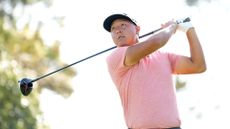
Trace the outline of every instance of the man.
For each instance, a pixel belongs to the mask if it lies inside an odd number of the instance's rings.
[[[176,101],[175,88],[173,84],[172,74],[183,74],[200,73],[206,71],[206,64],[201,45],[197,36],[195,29],[190,22],[186,23],[177,24],[173,21],[169,21],[162,25],[162,30],[151,36],[143,42],[139,42],[138,36],[140,31],[140,28],[134,20],[124,14],[113,14],[105,19],[103,25],[104,29],[110,32],[113,41],[117,47],[107,58],[108,70],[114,83],[118,89],[122,103],[125,118],[128,128],[133,129],[180,129],[181,122],[179,115]],[[190,48],[190,57],[163,52],[159,51],[158,49],[164,46],[177,29],[184,31],[186,34]]]

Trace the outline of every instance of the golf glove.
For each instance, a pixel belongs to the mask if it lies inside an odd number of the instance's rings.
[[[191,22],[185,22],[183,23],[179,23],[178,25],[178,29],[181,31],[186,32],[191,28],[193,28],[193,24],[192,26]]]

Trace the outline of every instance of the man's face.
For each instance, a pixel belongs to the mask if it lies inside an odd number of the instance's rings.
[[[111,35],[114,42],[118,47],[127,46],[129,46],[135,44],[138,40],[138,34],[140,29],[139,26],[137,26],[130,22],[126,20],[122,19],[118,19],[116,20],[112,23],[111,30]]]

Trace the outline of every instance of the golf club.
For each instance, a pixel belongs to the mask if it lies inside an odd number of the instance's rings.
[[[41,79],[51,75],[65,69],[81,62],[86,60],[103,53],[113,49],[117,47],[115,46],[112,47],[107,49],[92,55],[82,59],[69,65],[67,65],[61,68],[49,73],[34,79],[24,78],[17,82],[20,84],[20,88],[21,92],[24,96],[26,96],[30,94],[33,88],[33,82],[35,82]],[[141,36],[138,37],[141,38],[142,38],[155,33],[161,30],[163,28],[158,28],[160,29],[157,29]],[[190,19],[188,16],[187,18],[179,20],[176,21],[177,25],[178,24],[186,22],[189,22],[190,20]]]

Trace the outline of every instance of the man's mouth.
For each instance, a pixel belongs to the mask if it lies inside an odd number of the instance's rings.
[[[119,36],[117,39],[119,40],[123,38],[125,38],[125,36]]]

